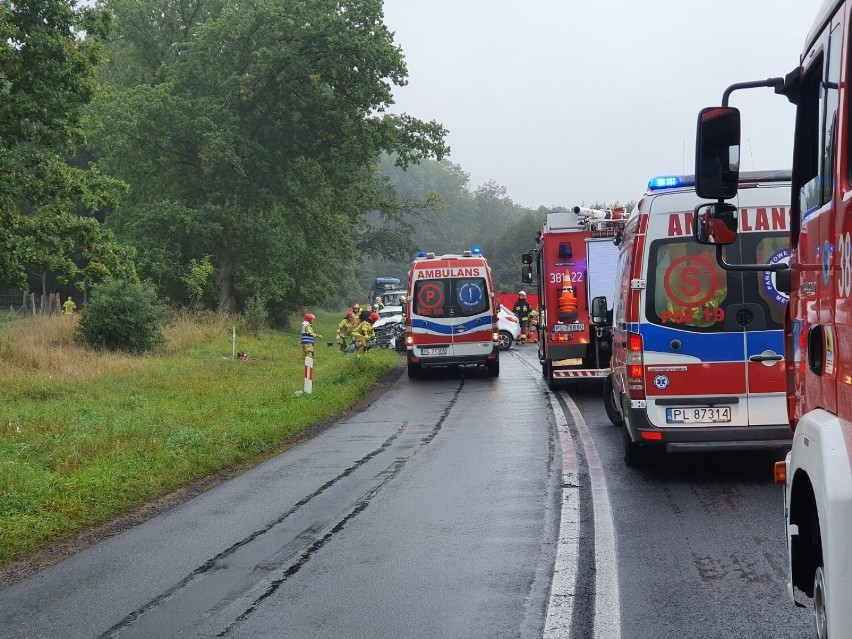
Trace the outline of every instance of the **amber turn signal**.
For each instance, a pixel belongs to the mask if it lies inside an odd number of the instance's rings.
[[[776,484],[786,484],[786,461],[777,461],[774,465],[774,478]]]

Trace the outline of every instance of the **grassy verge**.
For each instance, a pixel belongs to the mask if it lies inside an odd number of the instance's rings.
[[[287,333],[267,332],[257,336],[237,335],[237,349],[247,352],[248,360],[232,360],[231,325],[226,316],[184,319],[168,330],[168,353],[141,357],[96,353],[73,344],[74,322],[59,317],[5,322],[0,327],[0,566],[51,542],[71,535],[199,477],[273,450],[311,425],[350,408],[382,376],[398,363],[398,353],[377,348],[362,356],[345,356],[322,341],[317,346],[313,395],[295,395],[303,386],[304,363],[297,329]],[[316,329],[327,338],[333,335],[338,315],[317,313]]]

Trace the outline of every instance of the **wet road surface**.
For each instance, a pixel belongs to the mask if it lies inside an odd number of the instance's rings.
[[[627,468],[623,461],[622,434],[604,415],[599,388],[589,387],[567,390],[583,416],[595,443],[607,483],[615,527],[622,637],[634,639],[711,639],[726,638],[773,639],[803,639],[811,637],[811,609],[796,608],[787,597],[782,488],[773,484],[773,463],[784,456],[760,452],[686,454],[663,456],[644,469]]]
[[[559,476],[558,441],[546,391],[530,381],[529,370],[505,356],[501,377],[434,375],[413,382],[404,377],[365,412],[204,495],[0,592],[0,632],[5,637],[394,637],[535,637],[543,625],[556,539]]]
[[[191,501],[0,592],[0,637],[84,638],[129,637],[455,638],[538,637],[654,639],[709,638],[803,639],[809,636],[810,613],[788,603],[784,586],[785,554],[780,490],[770,480],[773,457],[762,454],[672,456],[644,469],[629,469],[622,463],[621,432],[605,418],[598,385],[583,384],[551,395],[542,384],[534,347],[525,345],[501,355],[501,377],[437,375],[414,381],[403,377],[367,411]]]

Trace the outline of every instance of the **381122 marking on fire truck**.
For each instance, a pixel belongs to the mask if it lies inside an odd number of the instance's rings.
[[[554,271],[549,274],[549,282],[553,284],[560,284],[567,279],[565,276],[566,274],[570,276],[570,281],[573,283],[582,283],[584,280],[584,271],[568,271],[564,272],[560,271]]]

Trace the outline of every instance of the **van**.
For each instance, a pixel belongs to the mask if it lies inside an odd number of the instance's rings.
[[[697,244],[692,237],[695,206],[708,201],[696,197],[693,176],[667,176],[651,180],[647,191],[631,213],[623,231],[616,239],[620,249],[616,271],[616,298],[613,310],[613,342],[612,371],[604,383],[604,405],[611,422],[623,427],[625,463],[635,465],[646,462],[649,450],[690,451],[790,448],[791,434],[787,417],[783,325],[787,294],[778,290],[773,273],[729,271],[720,266],[720,260],[740,264],[773,264],[789,261],[789,233],[790,171],[741,172],[738,199],[740,233],[735,243],[724,248]]]
[[[421,252],[411,265],[409,273],[405,315],[408,377],[416,379],[425,368],[469,366],[485,367],[490,377],[499,376],[499,335],[497,325],[498,304],[495,298],[490,268],[485,258],[477,248],[459,255],[437,255]]]

